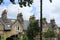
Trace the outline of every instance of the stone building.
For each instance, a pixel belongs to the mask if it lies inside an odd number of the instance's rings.
[[[34,20],[35,18],[34,15],[30,16],[29,21],[28,20],[24,20],[23,17],[22,13],[20,13],[18,14],[16,19],[10,19],[7,17],[7,13],[6,10],[3,11],[1,17],[0,17],[0,39],[5,40],[8,39],[9,37],[14,37],[13,39],[16,40],[14,39],[15,37],[19,37],[20,36],[20,39],[22,39],[24,34],[24,30],[26,30],[28,25],[29,25],[29,22],[30,20]],[[56,23],[55,20],[53,19],[50,20],[50,23],[49,23],[46,21],[46,18],[42,18],[42,25],[43,27],[42,27],[42,32],[47,32],[48,29],[54,30],[57,34],[60,34],[59,28]],[[38,38],[39,39],[40,37],[39,37],[39,34],[35,37],[37,39]],[[39,21],[39,26],[40,26],[40,21]],[[38,37],[37,36],[38,36]],[[36,37],[37,37],[37,38]]]
[[[46,20],[46,18],[42,18],[42,20],[43,32],[46,32],[48,29],[53,30],[58,34],[59,34],[59,28],[55,21],[55,19],[51,19],[49,24]]]
[[[47,22],[46,18],[42,18],[42,33],[47,32],[48,30],[54,30],[57,34],[56,37],[54,38],[54,40],[58,40],[58,38],[59,38],[59,40],[60,40],[60,30],[55,21],[55,19],[50,19],[50,23]],[[39,36],[40,34],[37,35],[35,38],[35,40],[40,40],[40,36]],[[45,38],[43,38],[45,40]],[[59,37],[58,36],[59,36]]]
[[[22,39],[24,33],[23,29],[24,30],[25,23],[27,23],[23,20],[23,16],[22,13],[20,13],[17,15],[17,19],[15,20],[14,20],[7,18],[7,13],[5,9],[2,13],[0,20],[0,39],[2,40],[6,40],[10,37],[14,37],[12,36],[17,37],[19,34],[21,39]],[[24,22],[24,23],[23,24],[23,22]]]

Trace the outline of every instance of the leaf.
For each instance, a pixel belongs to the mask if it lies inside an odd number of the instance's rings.
[[[22,9],[23,5],[22,7],[22,2],[19,2],[19,5]]]
[[[3,1],[4,0],[0,0],[0,5]]]
[[[30,40],[30,38],[32,38],[36,37],[37,34],[38,36],[39,28],[38,21],[36,20],[30,20],[29,25],[27,29],[27,34]]]
[[[56,35],[56,34],[53,30],[49,30],[42,35],[46,38],[48,38],[55,37]]]
[[[30,4],[28,3],[29,8],[30,6]]]
[[[29,8],[31,6],[29,5],[33,3],[33,0],[27,0]]]
[[[11,0],[9,1],[13,4],[15,4],[15,0]]]
[[[51,4],[52,2],[52,0],[48,0],[50,1]]]
[[[26,6],[26,2],[23,2],[23,6],[27,7]]]
[[[30,3],[31,5],[33,2],[33,0],[31,0]]]

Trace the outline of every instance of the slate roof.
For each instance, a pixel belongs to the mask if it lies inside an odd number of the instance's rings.
[[[23,23],[24,30],[26,30],[28,25],[29,25],[29,21],[28,20],[24,20],[24,25]]]
[[[16,19],[8,19],[6,24],[5,22],[4,22],[2,18],[0,18],[0,22],[3,24],[4,28],[4,29],[9,30],[10,30],[12,25],[16,22]],[[29,25],[29,21],[28,20],[24,20],[24,21],[23,25],[22,23],[24,30],[26,30],[28,25]],[[10,26],[10,27],[7,26],[11,25]],[[12,21],[13,20],[15,21]]]
[[[49,28],[52,28],[52,24],[50,23],[48,23]]]
[[[5,22],[4,22],[2,18],[0,18],[0,22],[4,25],[4,29],[9,30],[11,30],[12,25],[16,22],[16,19],[8,19],[6,24]],[[23,24],[22,25],[24,30],[26,30],[29,24],[29,21],[28,20],[24,20]],[[39,22],[39,27],[40,25],[40,20]],[[11,25],[10,26],[10,27],[7,26]]]
[[[54,27],[53,24],[47,22],[46,24],[45,22],[46,25],[42,24],[42,27],[45,28],[46,28],[47,25],[51,30],[52,29],[55,27],[59,28],[58,27],[57,25],[56,22]],[[39,23],[40,24],[40,20]],[[41,25],[39,25],[39,26],[40,26]]]
[[[5,22],[4,22],[2,18],[0,18],[0,22],[3,24],[4,28],[4,30],[7,29],[5,30],[10,30],[12,28],[8,26],[10,25],[10,26],[14,23],[12,21],[8,19],[6,24]]]

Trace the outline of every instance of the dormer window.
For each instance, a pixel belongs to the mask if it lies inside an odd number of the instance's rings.
[[[7,26],[10,27],[10,25]]]
[[[10,25],[5,25],[4,30],[5,31],[10,31],[11,29]]]

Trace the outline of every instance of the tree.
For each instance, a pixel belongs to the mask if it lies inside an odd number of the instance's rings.
[[[13,4],[15,4],[15,0],[11,0],[9,1]]]
[[[24,7],[28,6],[25,4],[28,4],[29,8],[31,3],[32,5],[33,1],[34,0],[18,0],[18,3],[20,7],[26,6]],[[15,2],[15,0],[11,0],[9,1],[13,4],[17,4]],[[0,4],[1,6],[1,2],[2,4],[4,0],[0,0]]]
[[[52,4],[52,0],[48,0],[51,2]]]
[[[23,40],[28,40],[28,36],[25,34],[24,33]]]
[[[4,0],[0,0],[0,5],[3,1]]]
[[[44,32],[43,36],[46,38],[50,38],[50,40],[51,40],[52,37],[56,37],[56,32],[53,31],[53,30],[49,30],[46,32]]]
[[[38,20],[30,20],[30,23],[28,27],[27,28],[27,35],[29,40],[34,40],[34,36],[35,38],[37,34],[38,36],[39,29]]]

